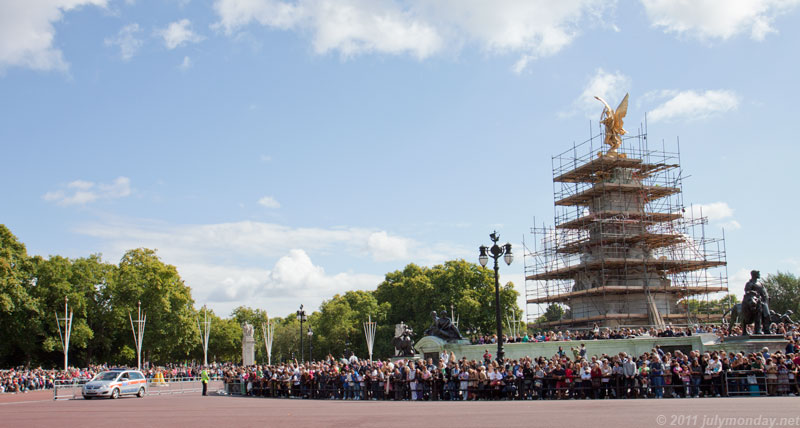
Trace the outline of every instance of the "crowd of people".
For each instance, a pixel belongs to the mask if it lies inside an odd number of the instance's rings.
[[[800,395],[800,327],[780,324],[776,328],[788,341],[785,349],[771,353],[766,347],[758,353],[692,352],[666,352],[657,346],[642,355],[614,354],[592,354],[583,341],[579,346],[560,346],[554,355],[547,357],[495,360],[488,347],[480,360],[457,359],[455,355],[444,353],[437,359],[407,358],[377,361],[367,361],[353,356],[337,359],[330,355],[321,361],[299,363],[295,361],[244,367],[234,364],[213,364],[205,369],[211,377],[223,379],[228,393],[270,397],[327,399],[376,400],[596,399],[620,398],[707,397],[742,395]],[[106,365],[94,365],[83,369],[73,368],[66,370],[21,367],[0,371],[0,393],[16,393],[52,388],[58,381],[87,380],[112,367]],[[581,332],[549,332],[522,337],[517,341],[582,341],[649,336],[667,337],[709,333],[728,335],[725,326],[696,326],[691,328],[592,330]],[[199,378],[203,367],[198,364],[176,364],[158,367],[145,367],[142,371],[148,379],[168,381]],[[482,344],[494,343],[495,338],[485,337],[475,341]]]
[[[323,361],[244,367],[229,367],[222,372],[229,393],[269,397],[366,400],[413,400],[572,399],[696,397],[713,397],[739,395],[800,395],[799,379],[800,353],[770,352],[765,348],[762,352],[749,354],[737,353],[664,352],[658,347],[639,356],[625,354],[587,356],[583,346],[577,355],[570,356],[562,352],[551,357],[508,359],[501,363],[491,359],[490,353],[481,361],[455,358],[453,353],[438,361],[405,359],[394,361],[368,361],[355,358],[336,359],[329,356]]]
[[[44,389],[52,389],[56,382],[72,379],[90,379],[105,368],[101,366],[91,366],[83,369],[75,368],[68,370],[47,369],[18,367],[6,370],[0,370],[0,393],[22,393]]]
[[[629,355],[623,352],[613,355],[590,355],[584,342],[565,351],[562,346],[552,357],[494,360],[487,347],[481,360],[456,359],[454,354],[442,354],[439,358],[367,361],[355,357],[336,359],[329,355],[325,360],[305,363],[294,362],[246,367],[228,367],[221,372],[229,393],[269,397],[330,399],[417,400],[564,399],[703,397],[746,395],[800,395],[800,330],[797,325],[778,324],[774,330],[788,339],[787,348],[771,353],[767,347],[756,353],[698,352],[665,352],[658,346],[640,355]],[[590,340],[645,337],[678,337],[706,333],[728,336],[727,326],[695,326],[686,328],[601,330],[597,329],[581,332],[549,332],[507,340],[513,342]],[[497,337],[479,337],[473,343],[484,344],[494,343]]]
[[[601,328],[596,325],[593,329],[577,331],[543,331],[536,333],[528,333],[512,335],[503,335],[504,343],[529,343],[563,341],[583,341],[617,339],[624,339],[649,336],[654,337],[679,337],[702,333],[726,334],[727,331],[724,326],[696,326],[692,328],[683,328],[668,326],[664,329],[646,328],[629,328],[611,329]],[[496,344],[498,335],[479,335],[471,335],[469,339],[472,344]]]

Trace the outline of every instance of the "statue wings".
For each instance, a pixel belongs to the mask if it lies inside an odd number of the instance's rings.
[[[628,101],[629,95],[627,92],[625,96],[623,99],[620,103],[615,112],[615,115],[620,119],[625,117],[627,113],[628,105]]]
[[[627,114],[629,94],[627,92],[625,96],[620,103],[616,110],[613,110],[605,100],[598,96],[593,97],[603,103],[605,108],[601,115],[601,121],[603,116],[608,115],[620,119],[624,118]]]

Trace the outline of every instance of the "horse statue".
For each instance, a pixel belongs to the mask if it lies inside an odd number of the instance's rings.
[[[396,350],[396,356],[403,357],[412,357],[416,354],[413,348],[413,330],[402,322],[396,325],[395,337],[392,339],[392,343]]]
[[[747,330],[747,325],[754,324],[753,330],[754,334],[769,334],[769,321],[768,314],[765,316],[762,312],[762,301],[756,292],[748,291],[744,296],[741,305],[741,328],[744,335]]]
[[[740,323],[742,310],[742,303],[737,303],[729,309],[723,313],[722,318],[722,324],[735,325]],[[730,315],[730,321],[726,323],[726,316]]]
[[[463,339],[458,329],[447,316],[447,311],[442,311],[442,317],[437,316],[437,314],[434,310],[431,314],[433,320],[432,325],[423,333],[427,336],[435,336],[447,340],[452,340]]]

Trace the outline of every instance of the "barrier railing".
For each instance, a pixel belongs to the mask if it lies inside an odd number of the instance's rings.
[[[147,388],[147,395],[169,395],[174,394],[197,393],[202,392],[202,382],[200,378],[178,378],[174,379],[148,379]],[[208,386],[208,392],[215,388],[219,389],[221,382],[219,377],[212,377]]]
[[[91,380],[89,379],[70,379],[66,380],[55,380],[53,390],[53,400],[66,399],[74,399],[82,396],[82,386]]]

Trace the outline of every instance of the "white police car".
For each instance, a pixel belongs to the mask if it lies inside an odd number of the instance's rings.
[[[109,370],[101,373],[97,375],[90,381],[83,386],[82,393],[84,399],[90,399],[96,397],[107,397],[112,399],[116,399],[122,395],[135,395],[142,398],[146,393],[147,381],[143,374],[137,370]]]

